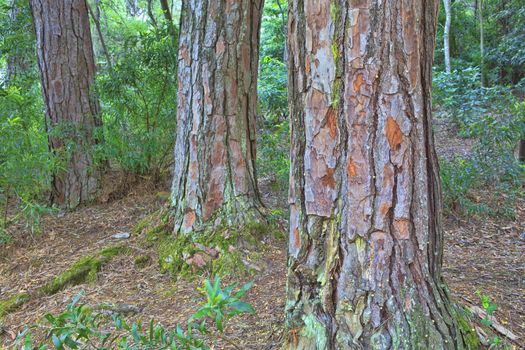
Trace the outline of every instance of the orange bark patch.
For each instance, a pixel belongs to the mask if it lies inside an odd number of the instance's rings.
[[[337,130],[337,123],[335,110],[331,107],[330,106],[326,114],[326,126],[328,127],[330,136],[331,138],[335,138]]]
[[[362,85],[365,83],[363,73],[362,75],[361,73],[357,75],[353,82],[353,88],[354,92],[359,93]]]
[[[357,169],[355,164],[352,158],[350,157],[348,161],[347,168],[347,172],[349,177],[355,177],[357,174]]]
[[[310,71],[311,67],[310,69],[310,59],[307,57],[305,61],[305,73],[308,75]]]
[[[225,45],[224,41],[221,36],[217,42],[216,47],[216,55],[219,56],[223,53],[224,53],[225,49]]]
[[[247,45],[243,45],[242,48],[242,57],[243,65],[247,72],[248,70],[249,72],[250,64],[250,49]]]
[[[380,210],[381,215],[384,216],[387,214],[391,207],[392,206],[388,203],[382,203],[379,210]]]
[[[406,219],[398,219],[400,220],[395,220],[394,223],[395,234],[398,239],[408,239],[410,234],[410,221]]]
[[[320,179],[323,186],[331,188],[335,188],[336,184],[333,174],[334,174],[334,169],[330,168],[328,168],[326,169],[326,173],[323,177],[322,175],[321,179]]]
[[[194,223],[196,219],[196,215],[194,210],[188,208],[187,211],[184,216],[183,225],[185,230],[190,230],[193,226]]]
[[[401,143],[403,136],[403,134],[397,122],[392,117],[388,117],[387,120],[385,133],[388,141],[390,145],[391,149],[396,150],[398,149]]]
[[[183,58],[186,65],[189,65],[190,61],[190,59],[188,53],[187,47],[184,45],[180,47],[180,51],[179,51],[182,58]]]
[[[295,229],[293,232],[293,247],[296,249],[300,249],[301,245],[301,242],[300,233],[298,229],[299,228],[295,228]]]

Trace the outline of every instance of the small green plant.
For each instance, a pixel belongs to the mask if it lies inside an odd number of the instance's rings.
[[[220,332],[224,332],[224,322],[241,313],[253,313],[254,311],[251,305],[240,300],[251,287],[253,283],[247,283],[234,294],[231,295],[237,284],[232,284],[222,289],[220,285],[220,280],[217,276],[214,281],[205,280],[204,287],[198,289],[206,296],[207,300],[202,306],[189,320],[197,320],[203,317],[208,317],[214,321],[217,328]]]
[[[129,323],[117,313],[113,313],[110,317],[106,314],[96,311],[84,304],[79,303],[83,294],[79,293],[60,315],[45,314],[44,318],[48,325],[42,326],[36,325],[28,326],[17,338],[15,347],[27,350],[36,349],[40,350],[51,349],[61,350],[72,349],[94,349],[98,350],[115,349],[151,350],[170,349],[177,350],[210,349],[209,343],[213,333],[207,322],[211,320],[219,333],[224,333],[224,323],[237,315],[244,313],[254,313],[253,308],[247,303],[241,300],[253,283],[248,283],[234,293],[236,283],[221,289],[221,281],[217,276],[214,281],[206,280],[200,291],[206,296],[206,300],[198,311],[190,317],[185,327],[178,325],[173,329],[167,329],[151,320],[145,328],[141,321]],[[35,344],[33,340],[33,331],[39,329],[45,336],[44,340]]]
[[[481,304],[485,312],[485,317],[481,321],[482,324],[488,327],[492,327],[492,318],[495,312],[498,308],[497,304],[492,303],[489,296],[483,294],[479,291],[476,291],[476,294],[480,299]],[[489,344],[491,349],[494,348],[499,348],[502,342],[500,338],[496,335],[489,339]]]

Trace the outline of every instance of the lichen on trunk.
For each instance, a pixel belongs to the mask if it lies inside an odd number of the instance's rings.
[[[478,347],[468,340],[460,316],[446,291],[441,275],[443,236],[441,224],[441,199],[437,160],[432,139],[430,88],[438,1],[319,0],[292,0],[289,9],[289,93],[292,134],[291,168],[289,202],[291,211],[286,316],[286,349],[465,349]]]

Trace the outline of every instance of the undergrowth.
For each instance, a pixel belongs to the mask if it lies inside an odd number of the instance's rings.
[[[249,283],[238,289],[235,284],[222,288],[220,279],[216,277],[213,281],[205,279],[203,287],[198,289],[205,298],[197,312],[190,317],[185,325],[178,324],[173,328],[169,329],[151,319],[146,325],[139,321],[130,323],[117,313],[106,314],[96,311],[92,308],[80,303],[82,293],[76,296],[63,312],[57,315],[48,314],[44,316],[45,324],[27,325],[25,329],[16,339],[15,348],[27,350],[37,349],[41,350],[48,349],[64,350],[69,349],[170,349],[201,349],[205,350],[215,348],[225,329],[225,324],[238,315],[244,313],[254,313],[252,306],[241,300],[253,283]],[[34,336],[35,332],[42,340],[35,341]]]

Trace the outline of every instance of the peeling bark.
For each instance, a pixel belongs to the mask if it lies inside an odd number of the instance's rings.
[[[46,111],[46,124],[50,149],[64,161],[64,169],[53,177],[51,200],[54,204],[71,209],[83,202],[93,199],[98,188],[100,173],[93,165],[92,148],[96,141],[93,135],[93,129],[101,124],[98,100],[94,94],[95,64],[87,8],[85,0],[60,1],[56,0],[31,0],[30,3],[36,36],[38,61],[42,83],[42,89]]]
[[[263,4],[262,0],[223,0],[217,1],[207,0],[187,1],[182,4],[179,45],[178,76],[179,81],[174,176],[172,188],[172,201],[175,231],[185,233],[201,230],[207,226],[240,226],[259,218],[262,206],[257,185],[255,165],[255,125],[256,109],[259,31]]]
[[[289,90],[292,139],[289,203],[291,208],[286,323],[288,333],[285,349],[469,349],[458,321],[458,312],[449,299],[441,275],[443,240],[441,221],[441,193],[431,127],[431,79],[438,0],[415,1],[343,0],[291,0],[289,7]]]

